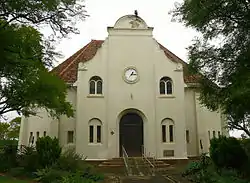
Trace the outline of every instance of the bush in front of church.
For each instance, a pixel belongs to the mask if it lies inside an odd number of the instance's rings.
[[[230,168],[240,170],[245,164],[248,160],[246,153],[241,144],[240,141],[235,138],[231,137],[226,137],[222,136],[218,138],[214,138],[209,142],[211,143],[210,148],[210,156],[214,164],[219,168]]]
[[[62,149],[60,146],[59,141],[57,138],[52,138],[48,136],[40,138],[36,141],[36,148],[38,156],[39,164],[43,167],[45,167],[53,165],[60,157]]]

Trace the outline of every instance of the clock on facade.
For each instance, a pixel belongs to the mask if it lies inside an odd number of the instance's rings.
[[[129,83],[133,83],[137,82],[139,77],[138,74],[137,70],[133,67],[128,67],[130,68],[126,68],[124,73],[124,77],[125,81]]]

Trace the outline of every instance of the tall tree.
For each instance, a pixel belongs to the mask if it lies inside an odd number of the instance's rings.
[[[184,23],[186,27],[191,27],[198,31],[202,35],[195,39],[193,44],[189,48],[189,55],[190,65],[193,71],[203,74],[200,81],[201,85],[201,100],[210,110],[218,110],[220,107],[224,113],[228,116],[228,122],[229,128],[234,129],[242,130],[250,137],[250,123],[249,119],[250,113],[250,42],[250,0],[185,0],[183,3],[177,4],[175,9],[172,12],[174,19]],[[218,87],[212,83],[216,83],[219,87]]]
[[[8,139],[13,140],[15,140],[19,138],[19,134],[21,122],[21,117],[17,117],[15,118],[9,122],[9,126],[10,125],[8,129]]]
[[[6,122],[0,122],[0,140],[6,140],[8,137],[8,129],[10,125]]]
[[[1,0],[0,5],[0,55],[0,117],[4,114],[11,111],[16,111],[25,115],[36,114],[38,108],[45,108],[51,115],[56,116],[64,114],[71,117],[73,113],[70,103],[66,102],[66,91],[67,87],[65,83],[48,70],[53,64],[54,57],[58,55],[54,50],[53,44],[51,44],[53,40],[48,40],[37,30],[41,26],[49,26],[53,31],[55,36],[65,37],[70,33],[79,33],[74,24],[79,20],[83,20],[86,16],[84,8],[80,1],[74,0],[55,0],[45,1],[41,0],[37,1],[31,0]]]
[[[0,122],[0,140],[17,140],[19,136],[20,127],[21,123],[21,117],[17,117],[15,118],[9,122]]]

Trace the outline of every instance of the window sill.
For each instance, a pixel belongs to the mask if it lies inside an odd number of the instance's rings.
[[[67,145],[75,145],[75,143],[73,142],[68,142]]]
[[[162,144],[167,145],[174,145],[176,143],[174,142],[162,142]]]
[[[90,94],[86,97],[91,98],[104,98],[104,95],[102,94]]]
[[[88,145],[93,146],[101,146],[103,144],[101,143],[88,143]]]
[[[175,98],[175,96],[173,95],[160,95],[159,98]]]

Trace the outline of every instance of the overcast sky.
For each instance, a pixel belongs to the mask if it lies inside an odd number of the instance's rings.
[[[148,26],[154,27],[153,35],[158,41],[181,58],[187,62],[187,54],[186,47],[190,45],[191,41],[196,34],[194,30],[188,29],[179,23],[171,22],[171,15],[168,14],[170,10],[174,8],[174,4],[177,2],[182,2],[182,0],[154,0],[156,1],[148,0],[86,0],[85,3],[87,12],[90,16],[84,22],[80,22],[77,26],[81,33],[78,35],[71,35],[69,39],[65,39],[61,41],[57,48],[65,57],[59,61],[63,61],[85,45],[92,39],[99,39],[103,40],[108,36],[107,31],[107,26],[113,26],[118,19],[123,16],[129,14],[133,14],[134,10],[138,10],[139,16],[147,22]]]
[[[153,36],[158,41],[175,54],[188,63],[187,52],[186,48],[192,43],[192,39],[198,34],[193,30],[185,27],[181,24],[176,22],[171,22],[171,15],[169,15],[169,11],[173,9],[176,2],[182,2],[183,0],[112,0],[85,0],[86,9],[88,16],[84,22],[79,22],[77,25],[81,33],[77,35],[70,35],[69,38],[63,39],[57,47],[57,51],[60,51],[64,57],[60,59],[58,64],[66,59],[80,49],[85,45],[92,39],[104,40],[108,36],[107,31],[107,26],[113,26],[118,19],[123,16],[129,14],[133,14],[135,9],[138,11],[139,15],[150,27],[154,27]],[[6,116],[10,119],[17,116],[13,113]],[[236,136],[239,136],[239,133],[235,132]]]

